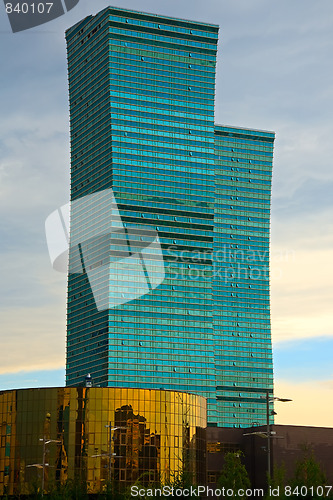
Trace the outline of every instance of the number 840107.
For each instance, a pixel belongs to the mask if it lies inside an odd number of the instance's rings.
[[[6,3],[6,13],[9,14],[15,13],[20,14],[45,14],[49,14],[53,6],[53,3],[44,3],[26,3],[18,4]]]

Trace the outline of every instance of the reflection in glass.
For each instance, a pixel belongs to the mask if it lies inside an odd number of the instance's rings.
[[[173,482],[185,469],[194,483],[204,484],[205,456],[206,400],[199,396],[192,396],[179,392],[136,389],[70,387],[46,389],[26,389],[0,392],[0,495],[7,494],[13,495],[28,494],[33,488],[41,490],[42,480],[46,492],[56,485],[71,480],[84,484],[90,493],[99,493],[110,480],[114,487],[121,488],[139,480],[141,484]],[[50,442],[43,447],[43,439]]]

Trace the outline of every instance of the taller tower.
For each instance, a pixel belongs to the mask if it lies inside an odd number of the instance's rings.
[[[214,117],[215,75],[218,26],[122,10],[109,7],[95,16],[91,16],[67,30],[71,131],[71,201],[109,188],[113,190],[125,230],[137,235],[136,246],[141,242],[140,230],[158,232],[164,256],[165,278],[160,286],[142,297],[104,311],[97,310],[86,274],[69,275],[68,287],[67,385],[78,385],[89,371],[98,385],[187,390],[208,397],[211,412],[215,411],[216,393],[212,315],[212,263],[214,208]],[[128,279],[135,285],[135,270]],[[126,291],[114,287],[121,296]]]
[[[96,15],[87,17],[67,31],[71,132],[71,201],[79,205],[79,212],[84,214],[88,203],[98,206],[90,214],[89,241],[79,246],[76,258],[83,268],[81,273],[68,275],[67,386],[79,385],[89,371],[95,383],[102,386],[173,389],[196,393],[207,398],[209,423],[228,426],[247,426],[254,422],[264,423],[266,416],[264,393],[273,390],[269,311],[269,279],[268,266],[270,197],[273,133],[214,126],[215,76],[218,26],[147,14],[109,7]],[[116,203],[117,234],[109,239],[105,236],[96,239],[95,230],[99,225],[107,226],[106,213],[112,204],[110,191]],[[163,273],[153,254],[143,255],[157,234],[163,255]],[[92,286],[90,274],[96,269],[99,253],[101,262],[117,267],[118,275],[96,271],[95,282],[98,292]],[[99,307],[96,295],[108,293],[108,307]],[[88,247],[95,255],[91,266],[85,254]],[[259,265],[260,279],[253,277]],[[255,260],[248,262],[252,249]],[[239,250],[243,254],[235,256],[233,250]]]

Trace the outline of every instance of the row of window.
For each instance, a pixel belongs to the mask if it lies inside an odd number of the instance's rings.
[[[127,18],[111,15],[108,18],[112,21],[117,21],[122,23],[131,24],[148,27],[153,29],[166,30],[171,31],[177,33],[183,33],[183,34],[206,37],[208,38],[217,40],[218,36],[216,32],[209,31],[203,31],[200,25],[201,30],[197,27],[194,29],[187,27],[182,28],[178,25],[176,26],[169,24],[172,20],[171,19],[167,20],[164,18],[162,18],[161,24],[149,22],[142,19],[142,18],[138,19],[132,18],[134,17]],[[190,23],[186,22],[186,26]],[[215,31],[217,29],[214,27]]]
[[[151,35],[148,33],[136,31],[119,29],[113,26],[109,27],[109,37],[110,45],[112,46],[116,40],[121,40],[133,47],[130,50],[131,55],[136,52],[139,55],[146,55],[145,51],[151,51],[155,48],[155,53],[153,58],[158,57],[156,53],[174,56],[181,58],[190,57],[216,63],[216,44],[210,46],[207,44],[202,44],[199,42],[191,41],[190,43],[185,39],[169,38],[169,41],[164,41],[166,37],[162,40],[155,35]],[[145,42],[150,39],[150,43]],[[80,44],[84,43],[84,39]]]
[[[205,85],[203,86],[215,88],[215,80],[214,71],[212,72],[203,71],[201,67],[194,64],[185,64],[183,68],[171,67],[169,62],[163,64],[163,61],[159,61],[157,65],[155,61],[150,63],[148,58],[145,59],[144,71],[146,75],[150,75],[153,80],[170,81],[174,80],[180,82],[189,81]],[[135,73],[142,68],[142,65],[136,61],[129,63],[128,58],[119,53],[117,58],[109,62],[108,67],[111,73],[126,76],[127,74],[124,68],[128,68],[129,73]],[[94,56],[95,64],[99,64],[98,57]],[[93,65],[89,65],[89,69],[95,66]],[[139,95],[137,99],[141,99]],[[90,58],[86,60],[88,62]]]

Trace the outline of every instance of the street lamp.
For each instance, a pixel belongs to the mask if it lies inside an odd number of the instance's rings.
[[[104,427],[109,429],[109,457],[108,478],[110,483],[111,481],[111,471],[112,457],[116,457],[116,453],[112,453],[112,431],[123,429],[128,429],[125,427],[118,427],[120,426],[114,427],[113,428],[110,421],[109,424],[105,425],[106,426]]]
[[[112,431],[118,430],[121,429],[128,429],[125,427],[118,427],[120,426],[114,427],[113,428],[110,421],[109,424],[105,425],[104,427],[109,429],[109,438],[108,443],[109,449],[108,453],[104,453],[100,454],[92,455],[92,457],[108,457],[108,481],[111,482],[112,458],[121,458],[123,457],[117,455],[117,454],[112,452]]]
[[[266,398],[266,413],[267,435],[267,467],[268,477],[270,480],[271,474],[271,438],[270,423],[269,419],[271,415],[275,415],[276,414],[273,409],[271,413],[270,410],[269,404],[275,401],[284,402],[290,402],[293,400],[286,398],[282,398],[271,396],[270,397],[269,390],[266,391],[266,396],[262,396],[262,398]]]
[[[48,466],[50,464],[44,463],[46,464],[34,464],[26,465],[26,468],[30,468],[34,467],[38,469],[43,469],[43,474],[44,472],[44,466]],[[43,495],[43,488],[42,490],[42,497]]]
[[[47,463],[45,463],[46,457],[46,445],[50,444],[51,443],[56,443],[60,444],[62,442],[59,440],[55,440],[49,439],[44,436],[44,437],[39,439],[39,441],[43,442],[43,462],[42,464],[37,464],[31,465],[40,468],[39,466],[41,465],[42,469],[42,489],[41,494],[43,498],[44,495],[45,473],[45,467],[50,465]]]
[[[266,399],[266,428],[267,428],[266,432],[262,431],[257,431],[243,434],[244,436],[253,435],[259,436],[259,437],[267,439],[267,465],[268,479],[271,475],[271,439],[274,433],[270,429],[270,423],[269,419],[271,415],[276,415],[276,412],[274,410],[270,411],[269,404],[275,401],[284,402],[290,402],[293,400],[286,398],[282,398],[270,396],[268,389],[265,396],[261,396],[261,399]],[[280,436],[275,436],[276,432],[273,437],[277,438]],[[255,424],[258,422],[252,422]]]

